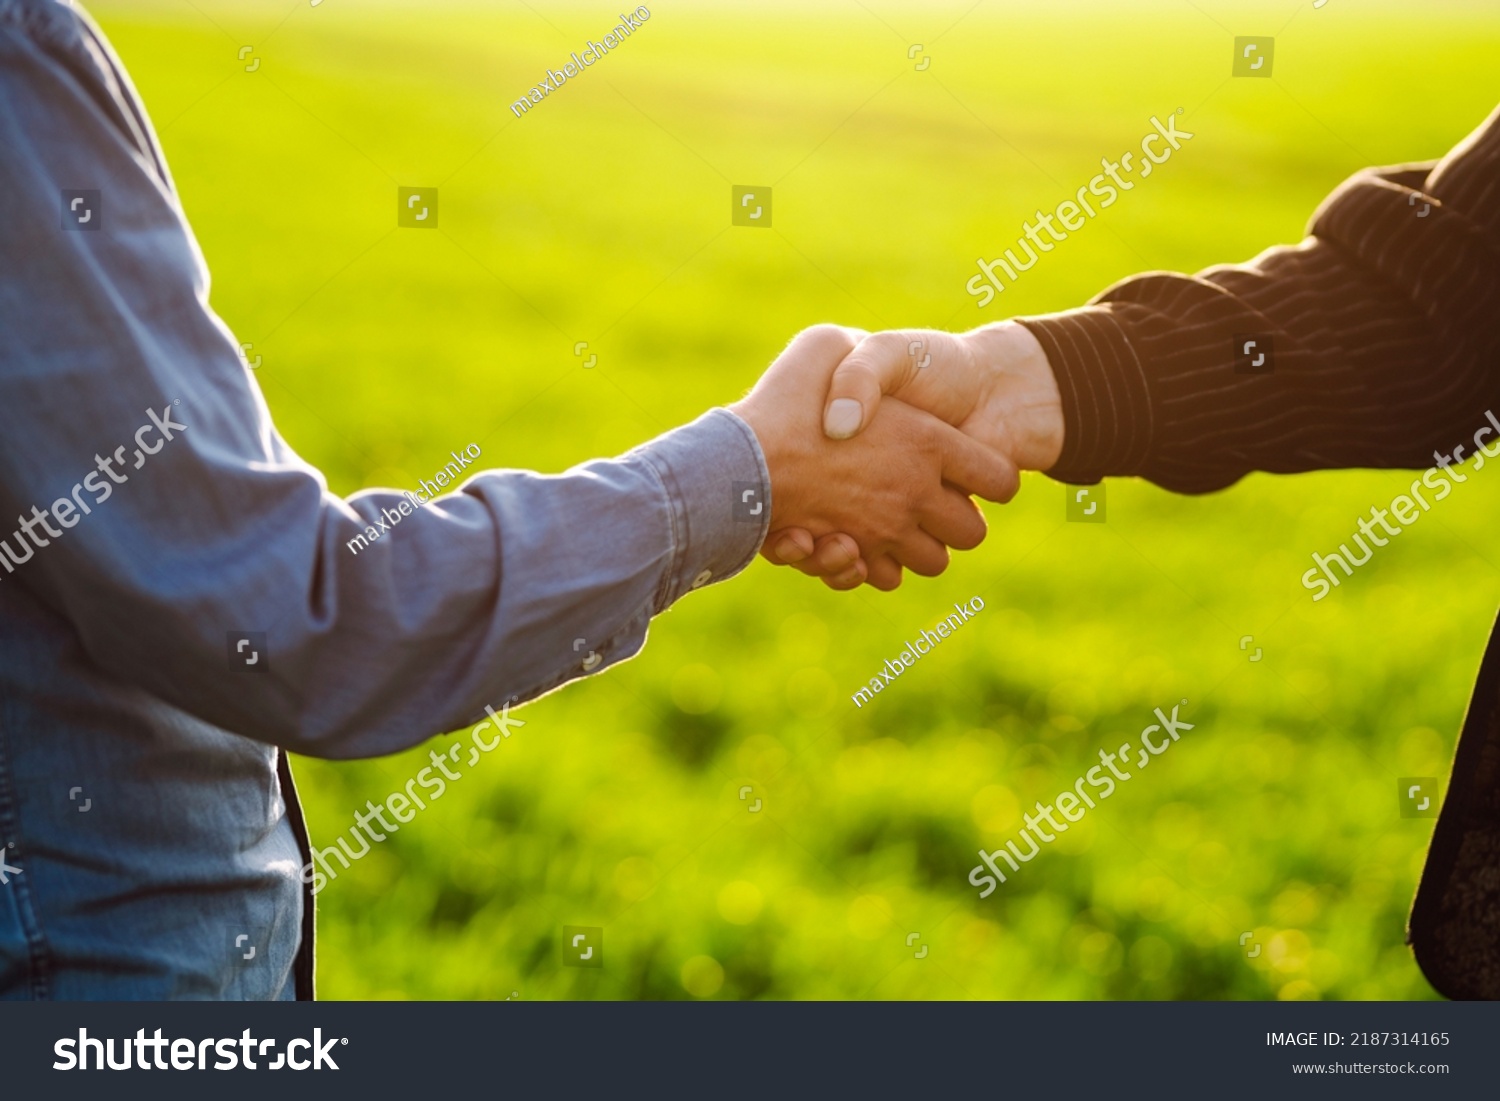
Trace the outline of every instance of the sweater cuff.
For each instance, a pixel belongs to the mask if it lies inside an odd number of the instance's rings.
[[[1064,418],[1064,441],[1059,460],[1045,473],[1059,481],[1081,484],[1097,483],[1103,476],[1140,474],[1150,451],[1154,418],[1145,370],[1122,324],[1108,306],[1089,306],[1060,313],[1015,319],[1035,335],[1045,352],[1059,388]]]

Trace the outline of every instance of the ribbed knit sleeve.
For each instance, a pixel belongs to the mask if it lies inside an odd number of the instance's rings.
[[[1093,482],[1106,475],[1138,475],[1180,493],[1222,488],[1253,470],[1287,473],[1334,467],[1424,467],[1474,434],[1488,408],[1500,409],[1500,115],[1500,109],[1439,163],[1365,170],[1343,184],[1320,206],[1302,243],[1268,250],[1245,264],[1212,268],[1193,276],[1151,272],[1114,285],[1082,309],[1020,320],[1039,338],[1055,371],[1064,407],[1065,445],[1051,475],[1067,482]]]

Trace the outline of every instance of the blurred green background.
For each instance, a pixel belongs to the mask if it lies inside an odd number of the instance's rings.
[[[524,730],[320,895],[320,994],[333,998],[1432,998],[1403,941],[1404,919],[1433,823],[1398,815],[1397,776],[1444,776],[1500,587],[1492,529],[1500,476],[1482,472],[1316,606],[1299,575],[1410,479],[1393,472],[1249,478],[1226,493],[1189,500],[1128,479],[1110,482],[1106,525],[1064,524],[1062,487],[1031,475],[1013,506],[987,508],[992,536],[939,579],[845,596],[759,562],[736,581],[690,597],[655,624],[642,657],[523,709]],[[508,104],[618,21],[610,4],[101,0],[91,4],[150,108],[214,277],[212,304],[263,363],[257,375],[283,434],[342,494],[373,485],[411,487],[472,441],[491,465],[553,470],[619,451],[740,395],[792,334],[812,322],[960,327],[1070,306],[1139,269],[1195,270],[1298,238],[1318,200],[1360,166],[1441,156],[1495,105],[1500,15],[1484,3],[989,2],[654,3],[643,30],[518,120]],[[986,312],[962,291],[977,255],[996,256],[1038,207],[1049,210],[1176,108],[1194,138],[1158,172],[1051,253]],[[978,851],[1013,837],[1021,818],[1181,697],[1196,729],[983,902],[965,879]],[[295,762],[316,840],[325,845],[427,762],[417,750],[382,762]],[[978,593],[986,610],[862,710],[849,696],[917,632]],[[1234,35],[1276,35],[1273,80],[1229,79]],[[439,232],[395,229],[396,187],[440,188]],[[774,187],[772,228],[730,228],[732,184]],[[603,969],[561,966],[563,924],[604,927]]]

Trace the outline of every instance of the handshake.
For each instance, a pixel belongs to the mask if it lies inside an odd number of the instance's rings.
[[[800,333],[743,400],[729,407],[755,431],[765,456],[772,485],[770,532],[760,552],[772,563],[792,566],[840,591],[868,583],[884,591],[898,587],[905,567],[922,576],[938,576],[949,563],[948,548],[971,549],[983,541],[987,526],[971,495],[1004,504],[1018,492],[1020,469],[1047,470],[1061,454],[1064,428],[1059,391],[1043,348],[1028,329],[1008,320],[957,335],[928,329],[867,333],[827,324]]]

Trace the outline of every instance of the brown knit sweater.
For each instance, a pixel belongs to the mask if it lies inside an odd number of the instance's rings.
[[[1499,110],[1440,163],[1365,170],[1341,186],[1322,204],[1303,243],[1268,250],[1247,264],[1212,268],[1193,277],[1153,272],[1118,283],[1081,310],[1024,320],[1045,348],[1058,380],[1067,427],[1063,453],[1050,474],[1066,482],[1090,482],[1106,475],[1139,475],[1177,492],[1203,492],[1223,487],[1252,470],[1286,473],[1336,467],[1429,467],[1434,454],[1470,440],[1486,409],[1500,402],[1500,121]],[[1243,334],[1272,338],[1270,371],[1240,374],[1236,362]]]

